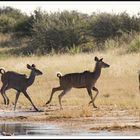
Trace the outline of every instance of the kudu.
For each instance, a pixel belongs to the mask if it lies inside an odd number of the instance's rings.
[[[60,107],[62,110],[62,107],[61,100],[64,95],[69,91],[72,89],[70,88],[86,88],[89,96],[90,96],[91,100],[89,103],[90,104],[92,103],[94,108],[97,108],[95,104],[94,103],[95,100],[99,92],[97,88],[96,89],[95,84],[100,76],[101,72],[102,67],[103,68],[106,68],[110,66],[111,65],[109,65],[102,61],[103,59],[104,58],[99,59],[96,57],[95,56],[96,65],[95,63],[95,68],[93,72],[87,71],[85,71],[81,73],[73,73],[67,74],[63,76],[62,75],[61,73],[57,73],[57,77],[59,77],[60,86],[55,88],[53,88],[51,93],[50,98],[46,104],[49,104],[51,101],[54,93],[57,91],[63,90],[61,94],[58,96],[59,100]],[[92,90],[96,91],[96,96],[95,94],[94,99],[92,95]]]
[[[2,74],[1,79],[1,80],[3,84],[1,88],[1,93],[4,100],[4,102],[7,106],[9,104],[9,100],[5,93],[7,89],[8,90],[11,89],[15,89],[17,91],[15,101],[14,110],[16,109],[16,105],[20,94],[22,92],[25,96],[31,103],[36,111],[39,111],[34,104],[28,94],[26,90],[27,90],[28,87],[32,85],[34,81],[36,76],[38,75],[42,75],[42,72],[40,70],[36,69],[36,67],[33,63],[31,66],[28,64],[27,63],[27,68],[31,70],[31,72],[29,78],[27,78],[25,74],[21,74],[11,71],[7,71],[7,73],[4,69],[0,69],[0,73]]]

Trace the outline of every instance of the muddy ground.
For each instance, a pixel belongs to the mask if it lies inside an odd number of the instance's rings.
[[[59,108],[55,106],[51,106],[47,107],[43,107],[40,109],[44,112],[36,112],[31,108],[32,109],[27,108],[22,109],[18,109],[14,112],[11,106],[10,110],[9,107],[0,110],[0,122],[21,122],[40,123],[48,123],[55,124],[65,129],[69,129],[71,131],[75,130],[75,131],[80,129],[81,131],[86,132],[84,131],[93,132],[99,132],[101,131],[114,132],[118,133],[121,132],[121,135],[128,136],[140,136],[140,117],[137,112],[140,112],[139,110],[135,110],[119,109],[111,107],[105,106],[101,108],[95,109],[93,109],[93,115],[90,117],[63,117],[55,116],[55,112],[59,111]],[[73,110],[75,109],[76,110],[77,108],[73,106],[72,108]],[[66,108],[68,107],[64,106],[64,110],[68,109]]]

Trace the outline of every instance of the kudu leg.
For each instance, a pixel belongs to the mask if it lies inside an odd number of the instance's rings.
[[[94,96],[93,100],[94,102],[99,92],[97,88],[93,87],[92,90],[96,91],[96,95]]]
[[[5,95],[7,101],[7,105],[9,105],[9,99],[6,94],[5,92],[4,96]]]
[[[20,91],[17,91],[15,101],[14,111],[15,111],[17,102],[20,94]]]
[[[7,85],[4,92],[5,97],[7,101],[7,105],[9,105],[9,99],[6,94],[6,92],[5,94],[6,90],[10,89],[9,88]]]
[[[53,96],[56,91],[62,90],[62,88],[60,87],[55,87],[57,88],[53,88],[51,94],[50,99],[45,103],[48,104],[51,102]]]
[[[61,100],[62,98],[70,89],[67,89],[65,90],[58,96],[59,100],[60,109],[63,109],[62,106]]]
[[[25,90],[23,93],[28,100],[29,100],[36,111],[39,111],[33,103],[31,99]]]
[[[96,108],[97,108],[94,103],[95,100],[99,92],[97,88],[93,87],[92,90],[96,91],[96,95],[94,96],[93,100],[89,102],[89,104],[93,103]]]
[[[6,104],[6,99],[3,93],[1,93],[4,101],[5,106]]]
[[[94,108],[97,108],[94,103],[94,98],[93,98],[91,89],[87,89],[88,93],[89,97],[90,95],[91,101],[89,102],[89,106],[92,102]]]
[[[4,102],[5,106],[7,103],[7,99],[9,98],[6,98],[5,93],[6,85],[4,83],[3,86],[1,88],[1,92]]]

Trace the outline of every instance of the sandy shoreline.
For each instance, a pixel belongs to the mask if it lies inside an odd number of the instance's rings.
[[[53,115],[52,116],[52,111],[55,114],[53,109],[49,109],[41,108],[45,111],[43,112],[38,112],[27,110],[18,110],[14,112],[15,111],[7,110],[0,110],[0,122],[3,123],[10,122],[37,123],[55,124],[65,129],[65,128],[71,130],[76,130],[80,129],[84,131],[98,132],[102,131],[106,131],[111,132],[109,131],[124,132],[123,135],[128,135],[139,136],[140,124],[140,118],[138,115],[136,116],[130,112],[133,110],[121,110],[115,109],[117,110],[108,109],[103,111],[102,109],[97,110],[93,110],[93,116],[89,117],[76,117],[70,118],[60,117]]]

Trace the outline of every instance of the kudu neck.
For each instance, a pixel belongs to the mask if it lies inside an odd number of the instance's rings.
[[[101,73],[101,66],[97,63],[96,62],[95,68],[93,72],[95,76],[96,79],[98,79]]]
[[[35,79],[35,72],[33,71],[32,70],[28,79],[28,86],[32,85]]]

